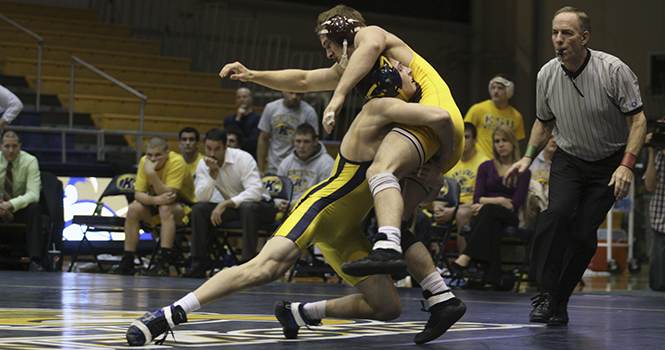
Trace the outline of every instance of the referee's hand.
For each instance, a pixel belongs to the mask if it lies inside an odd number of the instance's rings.
[[[614,190],[614,194],[617,201],[618,201],[624,198],[628,195],[633,179],[634,175],[632,170],[626,166],[620,165],[613,174],[608,186],[615,186]]]
[[[518,161],[511,166],[506,172],[503,177],[503,185],[507,187],[516,187],[522,174],[528,169],[532,162],[532,158],[524,157]]]

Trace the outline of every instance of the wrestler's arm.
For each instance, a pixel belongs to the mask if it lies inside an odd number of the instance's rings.
[[[312,70],[289,69],[261,71],[248,69],[238,62],[228,64],[223,67],[219,74],[222,79],[228,76],[233,80],[239,80],[245,82],[253,82],[276,90],[294,92],[329,91],[334,90],[343,74],[343,69],[337,64],[330,67]]]
[[[357,33],[354,39],[354,43],[355,49],[350,57],[348,65],[341,77],[329,104],[324,112],[324,116],[330,113],[334,113],[333,117],[339,113],[344,103],[345,97],[370,70],[377,59],[386,46],[386,41],[385,32],[379,27],[372,26],[364,28]]]
[[[395,123],[418,126],[425,126],[431,128],[442,141],[442,146],[453,149],[454,138],[445,136],[450,135],[454,135],[455,127],[450,114],[445,110],[439,107],[424,105],[417,103],[408,103],[396,98],[378,98],[370,101],[368,105],[372,104],[374,106],[372,115],[377,118],[376,123],[382,125],[386,125],[390,123]]]

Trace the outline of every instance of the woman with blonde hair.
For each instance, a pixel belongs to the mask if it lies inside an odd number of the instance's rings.
[[[466,248],[452,265],[453,271],[460,275],[469,265],[472,260],[486,263],[488,267],[483,276],[483,282],[497,287],[501,285],[501,250],[502,232],[505,227],[512,226],[518,226],[519,222],[517,212],[527,196],[530,176],[528,172],[521,177],[516,187],[507,187],[502,184],[502,177],[509,168],[521,158],[520,151],[516,136],[512,128],[503,124],[493,132],[493,152],[494,158],[481,164],[478,170],[472,208],[471,230],[468,235]]]

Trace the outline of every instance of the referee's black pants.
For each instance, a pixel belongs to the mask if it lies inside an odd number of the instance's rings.
[[[614,186],[608,186],[612,175],[621,162],[624,150],[622,149],[611,156],[600,161],[588,162],[567,153],[558,148],[553,156],[549,182],[549,200],[548,209],[542,212],[537,219],[535,230],[531,260],[533,270],[542,292],[554,293],[557,299],[567,302],[597,250],[597,230],[615,201]]]

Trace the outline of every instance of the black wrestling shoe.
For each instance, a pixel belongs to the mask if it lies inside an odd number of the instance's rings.
[[[567,302],[558,300],[554,308],[553,314],[547,322],[547,326],[566,326],[569,321],[567,310]]]
[[[539,323],[548,323],[554,312],[556,302],[552,294],[545,292],[539,294],[532,298],[531,298],[534,309],[531,312],[529,316],[529,321]]]
[[[386,274],[391,275],[405,272],[407,268],[407,263],[402,254],[395,250],[391,249],[375,249],[366,258],[344,263],[342,266],[342,271],[347,274],[353,276],[360,277],[378,274]]]
[[[130,346],[135,346],[148,345],[159,335],[164,334],[163,338],[154,342],[160,346],[165,340],[168,333],[176,325],[187,322],[187,317],[185,312],[181,306],[167,306],[160,309],[145,314],[140,318],[132,322],[126,333],[126,338]]]
[[[461,300],[456,297],[435,304],[425,311],[430,312],[430,317],[423,331],[415,336],[414,340],[416,344],[422,344],[433,340],[439,337],[443,334],[465,314],[466,310],[466,306]],[[428,301],[435,296],[427,297],[425,294],[430,292],[425,291],[424,295]],[[447,291],[437,295],[449,292]]]
[[[282,326],[284,335],[288,339],[296,339],[298,334],[299,328],[302,326],[316,325],[320,324],[321,320],[309,320],[304,314],[303,309],[304,303],[294,303],[287,301],[277,301],[274,306],[274,314]]]

